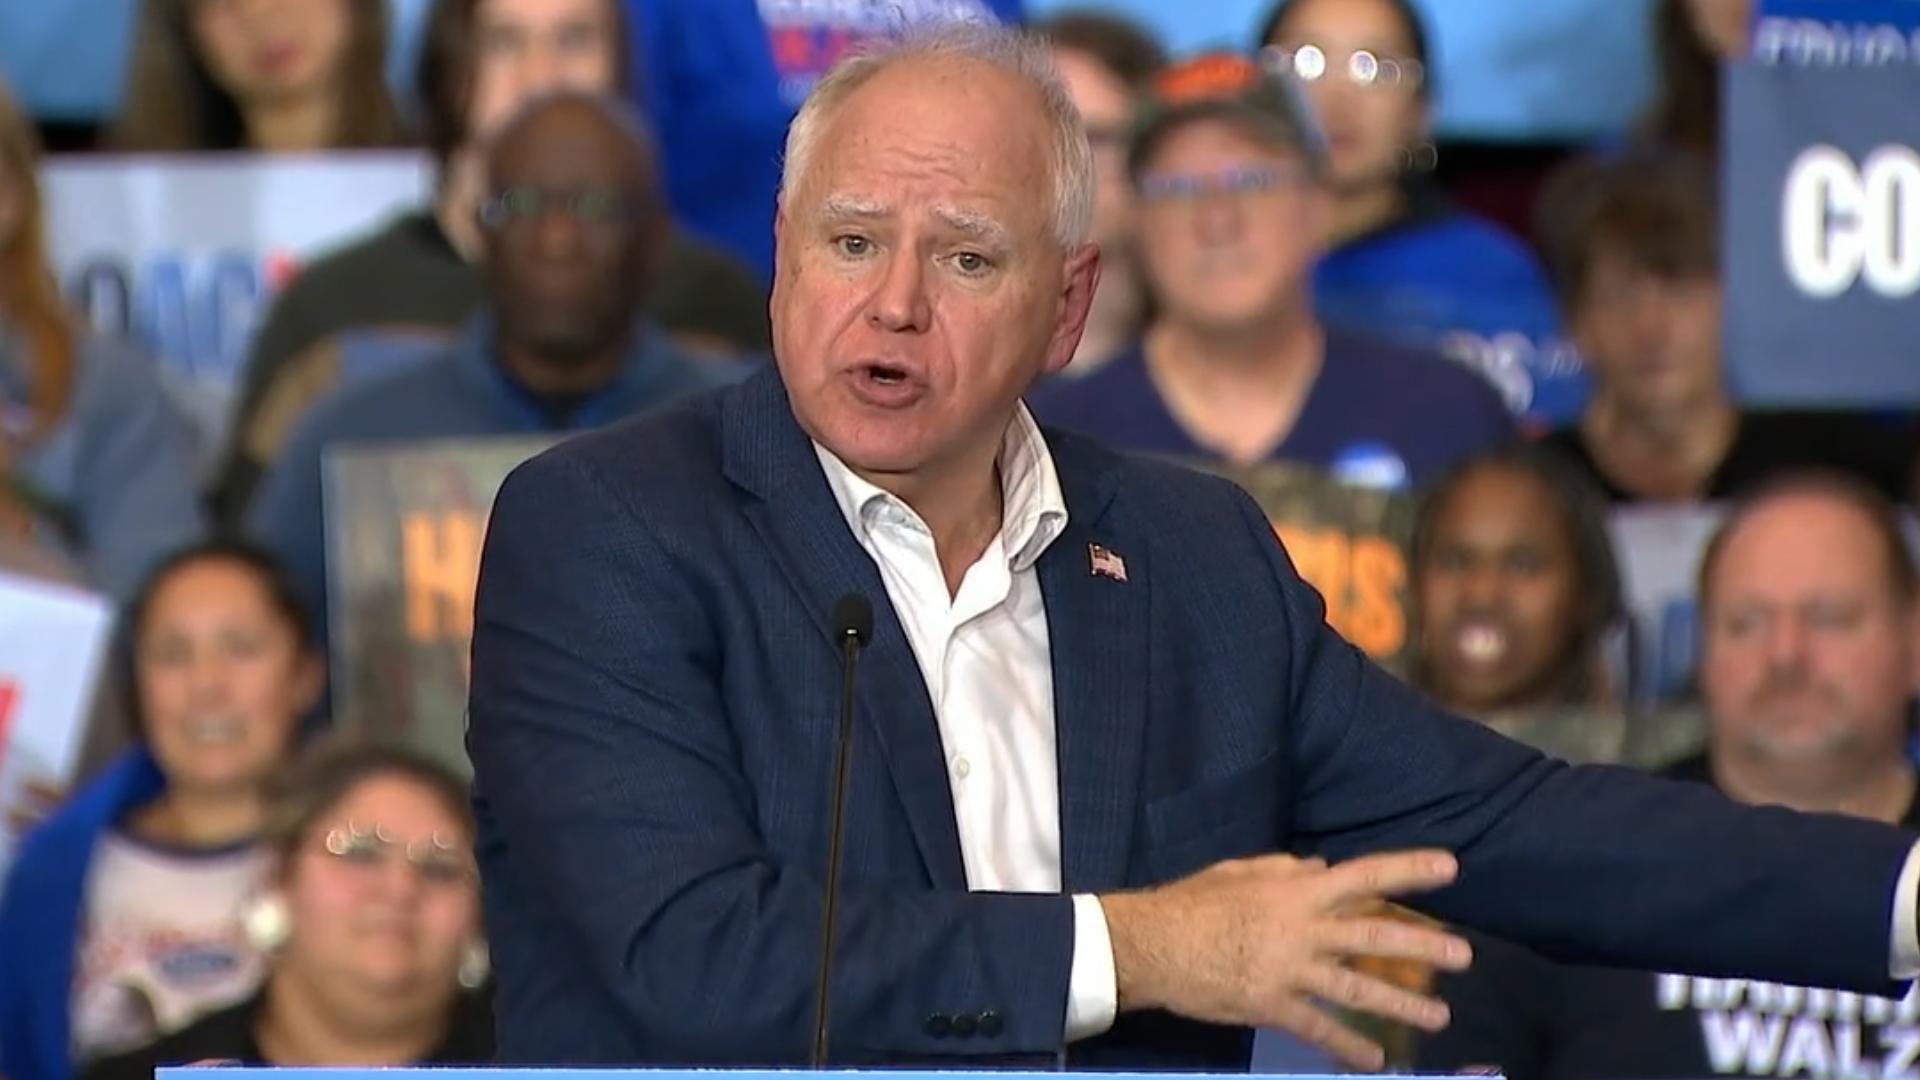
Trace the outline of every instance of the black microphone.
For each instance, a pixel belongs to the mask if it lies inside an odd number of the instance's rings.
[[[826,1068],[830,1009],[830,983],[836,939],[836,910],[841,877],[843,819],[848,786],[855,699],[855,673],[858,654],[871,638],[874,612],[866,597],[858,593],[846,593],[836,601],[831,614],[835,637],[842,651],[843,676],[839,710],[834,779],[831,805],[828,865],[824,886],[824,915],[818,971],[815,1026],[810,1065],[817,1070]]]

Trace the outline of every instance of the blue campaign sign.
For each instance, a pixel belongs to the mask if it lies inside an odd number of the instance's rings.
[[[1756,9],[1759,19],[1774,17],[1812,20],[1821,22],[1862,23],[1894,26],[1911,30],[1920,26],[1920,0],[1764,0]]]
[[[1757,15],[1753,60],[1727,72],[1724,243],[1728,354],[1743,400],[1762,405],[1882,406],[1920,403],[1920,108],[1920,0],[1766,0]]]

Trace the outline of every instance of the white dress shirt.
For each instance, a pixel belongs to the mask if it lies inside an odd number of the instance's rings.
[[[1003,494],[1003,527],[950,596],[929,528],[911,506],[858,476],[819,443],[814,445],[834,495],[855,536],[874,560],[919,664],[940,730],[967,882],[974,891],[1058,892],[1061,887],[1059,788],[1048,625],[1034,565],[1067,524],[1068,513],[1054,462],[1034,420],[1023,404],[1008,429],[997,461]],[[1104,1033],[1116,1018],[1117,990],[1109,931],[1103,910],[1094,896],[1074,896],[1075,926],[1066,1028],[1068,1042]],[[1890,934],[1890,974],[1897,979],[1920,978],[1920,848],[1917,843],[1898,878]]]
[[[833,492],[854,534],[876,564],[917,660],[937,718],[968,886],[978,891],[1056,893],[1062,888],[1059,785],[1048,624],[1034,564],[1066,527],[1067,509],[1054,464],[1036,424],[1023,405],[1005,436],[998,463],[1003,496],[1002,528],[950,595],[929,527],[909,505],[856,475],[826,448],[814,445]],[[1117,994],[1110,939],[1102,907],[1093,896],[1075,896],[1074,944],[1066,1027],[1068,1041],[1102,1033],[1113,1023]]]

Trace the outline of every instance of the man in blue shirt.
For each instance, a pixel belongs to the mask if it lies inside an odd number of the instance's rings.
[[[657,273],[668,231],[649,142],[633,116],[618,101],[565,92],[535,101],[499,134],[488,163],[489,196],[481,207],[486,307],[448,351],[391,374],[356,383],[309,414],[270,473],[248,516],[251,529],[285,561],[325,625],[326,577],[322,461],[328,450],[355,443],[395,443],[439,438],[560,433],[600,425],[686,394],[730,382],[745,372],[723,361],[693,359],[677,351],[658,330],[635,317]]]
[[[1141,205],[1137,247],[1159,307],[1142,343],[1089,376],[1055,383],[1035,395],[1032,405],[1042,420],[1125,448],[1188,458],[1222,459],[1237,464],[1285,460],[1317,465],[1348,481],[1392,489],[1410,487],[1511,436],[1513,422],[1490,383],[1437,353],[1319,324],[1312,309],[1311,270],[1320,257],[1329,208],[1326,147],[1294,89],[1242,57],[1224,54],[1198,58],[1161,76],[1132,147],[1129,166]]]

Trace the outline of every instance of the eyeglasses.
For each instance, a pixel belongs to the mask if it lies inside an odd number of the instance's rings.
[[[614,225],[626,223],[639,214],[639,201],[621,192],[603,189],[588,189],[569,191],[552,191],[528,187],[514,187],[498,191],[480,204],[479,219],[485,227],[496,229],[512,224],[540,220],[550,212],[559,211],[581,224]]]
[[[1298,187],[1303,183],[1304,172],[1297,168],[1251,166],[1223,170],[1209,174],[1159,172],[1146,174],[1138,181],[1137,194],[1143,204],[1163,206],[1191,205],[1211,196],[1245,197],[1261,195]]]
[[[436,831],[431,837],[402,842],[380,824],[367,829],[356,823],[328,830],[323,849],[342,865],[369,871],[383,869],[396,854],[405,859],[428,885],[447,887],[467,884],[477,876],[471,851]]]
[[[1351,84],[1365,88],[1403,87],[1418,88],[1424,80],[1424,67],[1417,59],[1384,57],[1369,50],[1355,50],[1346,54],[1343,62],[1319,45],[1308,44],[1289,49],[1269,45],[1260,52],[1263,65],[1276,73],[1310,83],[1326,78],[1343,78]]]

